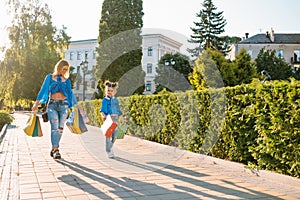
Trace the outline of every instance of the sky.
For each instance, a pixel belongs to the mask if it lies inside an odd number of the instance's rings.
[[[300,18],[299,6],[300,8],[300,0],[212,0],[218,12],[223,11],[223,15],[227,23],[225,27],[225,32],[221,35],[244,37],[247,31],[250,37],[256,34],[270,31],[272,27],[276,33],[300,33],[300,25],[298,21]],[[94,39],[98,38],[98,30],[102,4],[103,0],[87,0],[83,1],[65,0],[42,0],[49,6],[53,24],[58,28],[61,28],[63,24],[67,29],[67,34],[71,37],[71,41],[77,40]],[[203,0],[143,0],[143,10],[144,14],[143,18],[144,28],[149,29],[160,29],[173,31],[189,38],[192,32],[189,28],[194,27],[193,22],[198,21],[196,15],[202,8]],[[10,19],[6,12],[7,9],[4,4],[4,0],[0,0],[0,47],[8,45],[7,35],[5,31],[9,24]]]

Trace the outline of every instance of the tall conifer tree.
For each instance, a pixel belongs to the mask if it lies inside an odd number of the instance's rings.
[[[142,43],[141,29],[143,26],[142,16],[143,16],[142,0],[104,0],[102,7],[101,17],[99,25],[99,36],[98,38],[99,46],[97,50],[99,56],[97,58],[97,65],[95,71],[96,78],[100,79],[99,83],[103,82],[106,80],[119,81],[119,95],[128,95],[132,92],[130,86],[134,86],[144,84],[144,74],[141,67],[142,51],[141,47]]]
[[[190,41],[188,42],[198,44],[196,45],[198,46],[193,49],[188,49],[188,52],[192,54],[192,56],[198,57],[201,52],[206,49],[211,49],[218,50],[222,51],[222,41],[219,36],[221,34],[225,31],[224,28],[226,24],[226,20],[223,17],[223,12],[217,12],[217,7],[213,4],[212,0],[204,0],[203,5],[202,3],[203,8],[197,15],[200,21],[194,22],[195,27],[190,29],[194,32],[192,33]]]

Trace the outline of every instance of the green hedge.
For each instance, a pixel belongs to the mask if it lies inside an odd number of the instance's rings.
[[[275,81],[263,83],[256,81],[250,84],[218,89],[212,89],[200,91],[189,91],[182,93],[165,93],[149,96],[135,95],[128,97],[119,97],[122,111],[129,120],[129,129],[128,134],[164,144],[175,146],[194,152],[208,154],[216,157],[253,165],[257,165],[258,168],[270,170],[300,178],[300,102],[299,98],[300,92],[300,81],[291,80],[291,82]],[[101,100],[95,100],[81,104],[87,112],[92,124],[99,127],[102,123],[99,111],[101,104]]]
[[[1,131],[4,125],[7,124],[11,124],[14,119],[7,111],[0,110],[0,131]]]

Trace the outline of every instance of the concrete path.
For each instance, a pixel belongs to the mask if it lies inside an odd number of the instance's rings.
[[[123,139],[117,140],[114,147],[115,159],[108,159],[105,150],[104,138],[98,127],[88,126],[89,131],[81,135],[71,134],[66,127],[61,142],[60,149],[62,160],[53,160],[50,156],[50,124],[41,122],[44,136],[39,138],[33,138],[25,135],[23,129],[29,115],[14,113],[15,120],[12,125],[8,127],[0,146],[0,167],[1,186],[0,190],[1,200],[72,200],[123,199],[127,200],[140,199],[167,200],[176,199],[180,200],[205,199],[300,199],[300,179],[294,178],[265,171],[261,171],[254,173],[245,169],[243,165],[181,150],[128,136]]]

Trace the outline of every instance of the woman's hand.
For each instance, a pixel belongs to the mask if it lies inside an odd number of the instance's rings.
[[[37,113],[38,109],[38,107],[39,101],[36,101],[34,105],[32,107],[32,112]]]
[[[36,113],[38,111],[38,107],[35,103],[32,107],[32,112]]]

